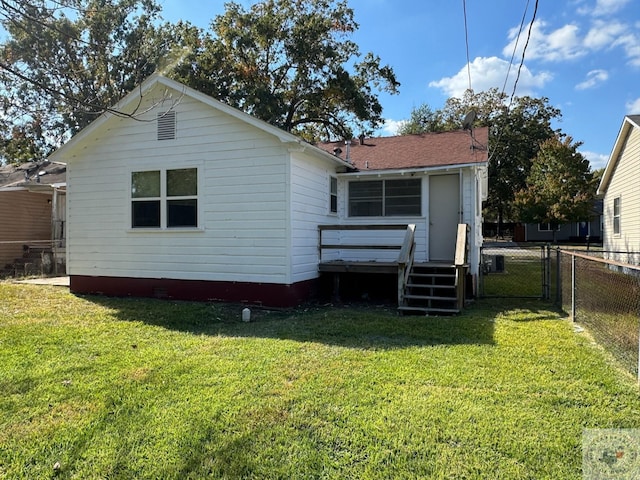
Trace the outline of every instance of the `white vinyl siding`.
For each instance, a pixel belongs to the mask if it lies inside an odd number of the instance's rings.
[[[291,246],[292,276],[294,282],[316,278],[318,274],[319,253],[318,248],[318,225],[334,224],[338,222],[336,215],[330,213],[331,195],[331,179],[336,167],[326,162],[313,159],[303,154],[297,153],[292,155],[291,170],[291,198],[292,232]],[[336,202],[339,197],[336,190]]]
[[[144,278],[158,278],[291,284],[288,256],[289,243],[287,162],[289,154],[285,145],[277,138],[177,92],[172,92],[180,101],[175,107],[180,120],[176,139],[169,142],[157,140],[156,122],[137,122],[130,119],[113,117],[99,131],[108,135],[84,140],[81,149],[68,151],[68,186],[70,197],[68,208],[68,274]],[[131,229],[130,206],[131,171],[191,168],[198,164],[199,186],[198,196],[199,210],[198,229],[157,230]],[[148,113],[155,119],[156,111]]]

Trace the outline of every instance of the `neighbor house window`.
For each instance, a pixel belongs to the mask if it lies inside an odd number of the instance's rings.
[[[159,228],[198,227],[198,207],[197,168],[187,168],[185,169],[174,169],[131,172],[132,228]]]
[[[620,197],[616,197],[613,201],[613,233],[617,235],[621,234],[620,214],[621,216]]]
[[[543,222],[538,224],[538,230],[541,231],[545,231],[560,230],[560,226],[556,225],[554,229],[553,224],[552,224],[548,222]]]
[[[337,213],[338,198],[337,191],[337,177],[330,177],[330,213]]]
[[[380,180],[349,182],[349,216],[419,216],[421,212],[421,179],[402,179],[398,180]]]

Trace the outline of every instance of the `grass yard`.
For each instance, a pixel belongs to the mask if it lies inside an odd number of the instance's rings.
[[[534,300],[485,299],[456,317],[400,317],[387,308],[311,308],[288,312],[254,311],[255,322],[241,323],[239,307],[150,300],[77,297],[58,287],[0,284],[0,478],[15,479],[65,478],[85,479],[294,478],[378,479],[400,478],[503,479],[581,479],[581,439],[584,428],[640,428],[640,396],[635,380],[618,369],[586,333],[574,333],[572,325],[544,303]]]

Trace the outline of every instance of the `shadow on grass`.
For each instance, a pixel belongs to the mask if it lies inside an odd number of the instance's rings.
[[[369,349],[389,349],[435,345],[494,345],[494,323],[497,316],[506,311],[517,309],[522,310],[520,321],[535,321],[549,318],[550,305],[540,301],[510,301],[490,299],[481,300],[457,316],[399,316],[394,306],[357,304],[339,307],[331,305],[309,305],[290,310],[272,310],[251,308],[251,322],[242,322],[241,315],[244,305],[219,304],[148,299],[86,296],[88,300],[112,310],[115,319],[130,322],[140,322],[176,331],[200,335],[258,338],[286,339],[301,342],[317,342],[332,345]]]

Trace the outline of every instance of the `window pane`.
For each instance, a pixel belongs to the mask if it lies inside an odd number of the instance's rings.
[[[337,213],[337,178],[335,177],[330,177],[330,212],[335,213]]]
[[[349,185],[349,216],[382,216],[382,181],[364,181],[362,182],[351,182]]]
[[[189,169],[185,169],[167,170],[167,196],[193,196],[197,195],[197,169],[193,168]]]
[[[385,186],[385,216],[397,216],[406,215],[419,216],[421,213],[421,179],[408,179],[406,180],[387,180]]]
[[[171,200],[167,201],[167,227],[197,227],[197,199],[188,199],[186,200]]]
[[[132,198],[156,197],[160,197],[160,171],[147,171],[145,172],[132,172],[131,191]]]
[[[132,202],[132,228],[143,227],[160,227],[160,200],[154,200],[152,201],[136,201]]]
[[[337,178],[335,177],[331,177],[330,180],[330,193],[333,195],[337,195]]]

